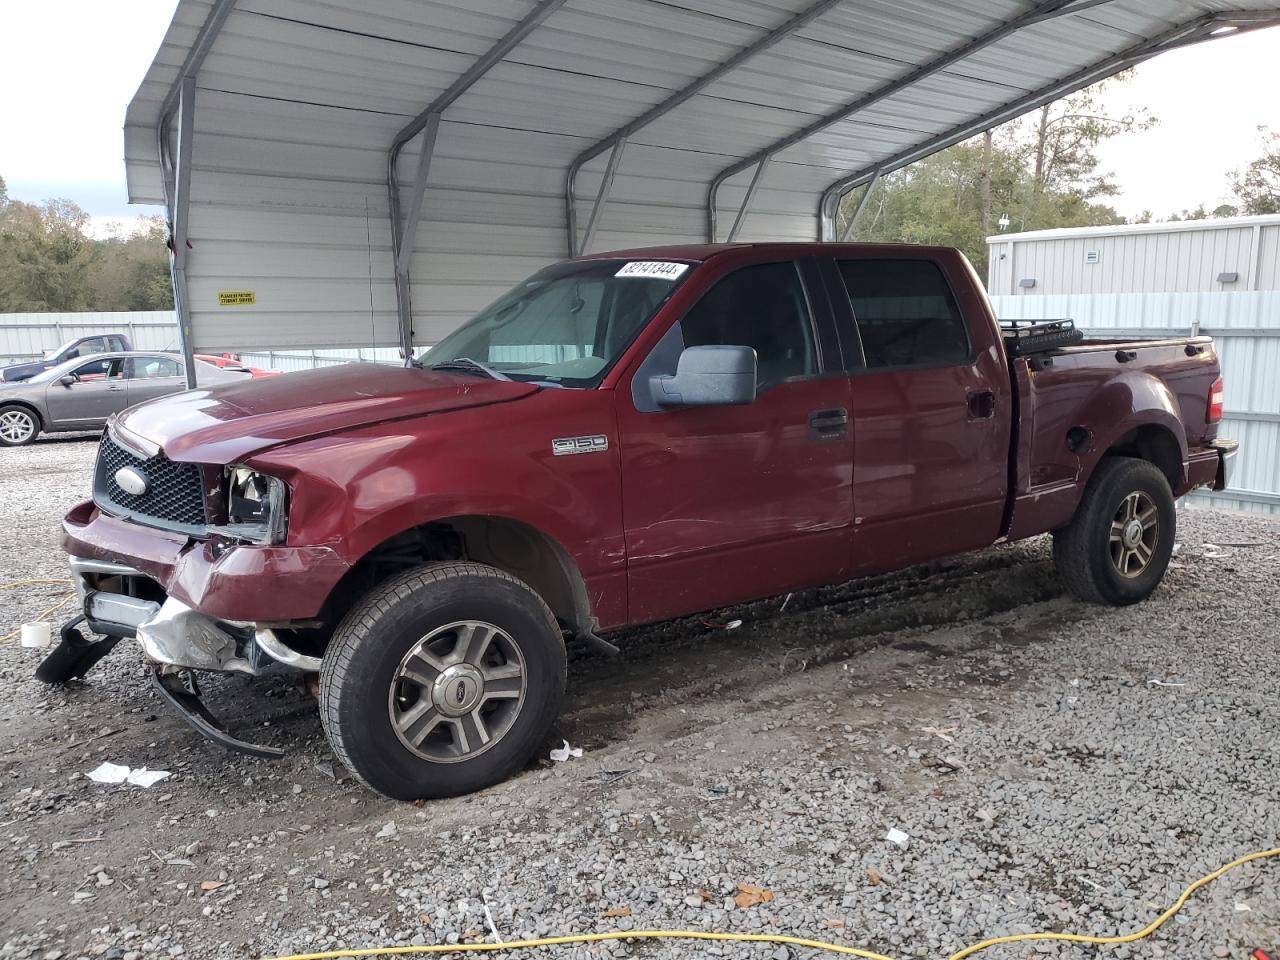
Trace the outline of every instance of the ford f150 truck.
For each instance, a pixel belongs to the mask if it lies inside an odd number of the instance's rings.
[[[193,391],[130,409],[110,422],[99,451],[92,497],[65,516],[64,540],[84,608],[37,674],[51,683],[82,674],[121,637],[137,637],[159,688],[209,738],[263,756],[280,751],[234,738],[199,700],[199,671],[317,673],[321,723],[337,755],[366,785],[409,800],[472,791],[512,775],[546,742],[564,693],[567,639],[608,647],[608,631],[885,571],[1050,531],[1063,584],[1084,601],[1127,605],[1149,596],[1162,579],[1175,541],[1175,498],[1201,485],[1222,489],[1236,444],[1216,437],[1223,391],[1214,344],[1206,337],[1140,342],[1083,341],[1070,323],[999,325],[967,260],[954,249],[905,246],[770,244],[674,247],[593,255],[543,268],[404,368],[357,364]]]

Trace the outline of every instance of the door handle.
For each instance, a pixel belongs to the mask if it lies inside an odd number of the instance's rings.
[[[839,439],[847,436],[848,416],[848,411],[841,408],[813,411],[808,416],[809,436],[811,440],[822,440]]]
[[[970,392],[967,397],[968,415],[970,420],[989,419],[994,416],[995,408],[995,400],[993,391]]]

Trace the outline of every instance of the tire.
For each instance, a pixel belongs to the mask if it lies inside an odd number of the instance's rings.
[[[544,744],[560,708],[566,682],[566,654],[561,632],[543,599],[523,582],[498,569],[474,562],[431,564],[410,570],[373,589],[356,604],[334,633],[322,661],[320,692],[321,724],[337,757],[362,783],[391,798],[405,801],[464,794],[496,784],[520,770]]]
[[[39,416],[27,407],[15,403],[0,407],[0,446],[12,447],[28,445],[39,436],[42,424]]]
[[[1136,603],[1149,597],[1162,580],[1171,557],[1176,535],[1176,509],[1169,482],[1160,469],[1148,461],[1127,457],[1104,457],[1088,483],[1071,524],[1053,533],[1053,556],[1057,571],[1070,592],[1084,601],[1119,606]]]

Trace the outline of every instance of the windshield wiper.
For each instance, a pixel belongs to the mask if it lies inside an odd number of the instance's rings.
[[[461,357],[428,365],[428,369],[435,370],[453,370],[479,372],[493,379],[503,381],[510,381],[511,378],[471,358]]]

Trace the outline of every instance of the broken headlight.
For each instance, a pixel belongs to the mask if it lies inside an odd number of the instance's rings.
[[[243,466],[231,466],[226,469],[225,489],[227,510],[228,530],[238,537],[258,542],[276,544],[284,541],[287,528],[287,488],[283,481]]]

